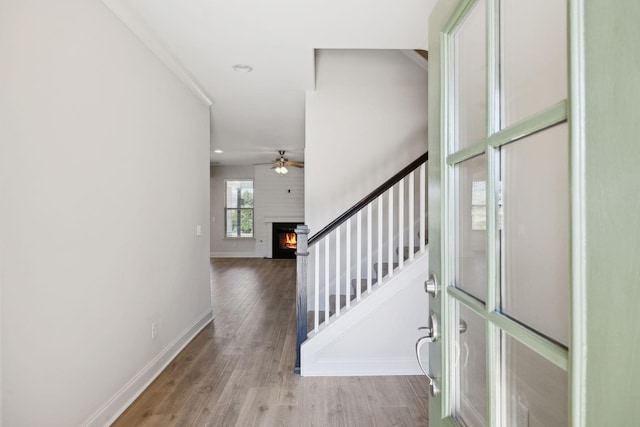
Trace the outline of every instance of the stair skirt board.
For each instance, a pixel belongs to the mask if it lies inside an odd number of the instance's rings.
[[[301,346],[301,376],[362,376],[385,375],[416,375],[421,373],[415,355],[415,343],[422,333],[416,329],[425,323],[429,311],[428,304],[428,295],[424,293],[423,286],[428,274],[428,251],[416,255],[413,261],[405,263],[404,268],[398,271],[370,294],[364,294],[361,302],[353,302],[350,310],[341,312],[340,317],[332,317],[329,324],[320,325],[319,329],[310,333],[308,339]],[[313,312],[309,320],[313,322]]]

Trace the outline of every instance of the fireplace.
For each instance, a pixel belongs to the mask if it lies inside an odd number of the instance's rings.
[[[272,223],[272,258],[277,259],[295,259],[296,243],[296,239],[295,228],[302,223]]]

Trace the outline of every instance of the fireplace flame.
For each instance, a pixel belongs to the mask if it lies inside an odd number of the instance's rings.
[[[296,237],[297,237],[295,233],[284,233],[280,240],[280,246],[283,248],[292,249],[296,249],[297,240]]]

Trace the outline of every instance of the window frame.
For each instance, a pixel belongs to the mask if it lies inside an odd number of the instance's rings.
[[[251,187],[252,195],[255,196],[254,179],[252,178],[228,178],[224,180],[224,206],[223,210],[224,222],[223,239],[238,240],[251,240],[255,239],[255,205],[249,208],[245,207],[227,207],[229,183],[232,182],[251,182]],[[241,236],[241,228],[238,228],[237,235],[228,235],[227,231],[228,211],[237,211],[240,216],[243,211],[251,211],[251,236]]]

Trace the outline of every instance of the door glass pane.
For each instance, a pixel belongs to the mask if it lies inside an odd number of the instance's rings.
[[[570,214],[568,125],[564,123],[505,146],[501,147],[502,201],[502,252],[501,308],[504,313],[547,336],[567,346],[568,338],[569,259],[570,255],[569,238]]]
[[[567,25],[566,20],[567,2],[559,0],[509,0],[500,2],[501,60],[500,74],[504,106],[503,111],[503,128],[557,103],[567,97]]]
[[[502,337],[502,342],[504,366],[504,379],[505,383],[503,399],[506,408],[506,426],[525,426],[564,427],[568,425],[568,376],[566,371],[553,364],[503,332]]]
[[[470,427],[479,427],[486,426],[486,344],[485,321],[472,311],[461,304],[457,303],[458,321],[459,328],[456,332],[456,336],[454,352],[455,364],[457,374],[455,392],[455,418],[463,425]]]
[[[486,211],[486,156],[484,154],[462,162],[455,166],[455,210],[456,214],[455,233],[456,238],[454,282],[455,286],[485,302],[487,291],[487,250]]]
[[[455,151],[475,143],[487,136],[486,56],[486,7],[485,0],[479,0],[473,7],[454,36],[454,62],[455,117],[454,121],[456,126]]]

